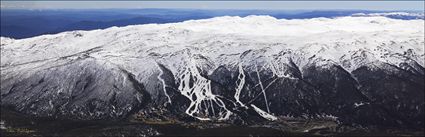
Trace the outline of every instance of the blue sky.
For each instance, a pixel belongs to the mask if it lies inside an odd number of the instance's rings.
[[[174,8],[197,9],[250,9],[293,10],[300,9],[315,10],[338,9],[349,9],[376,10],[415,10],[424,11],[424,1],[203,1],[205,2],[197,1],[127,1],[123,2],[113,1],[1,1],[1,8],[4,9],[86,9],[119,8]]]

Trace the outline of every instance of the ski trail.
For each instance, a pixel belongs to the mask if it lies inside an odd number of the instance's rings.
[[[245,76],[243,68],[241,63],[240,62],[238,67],[239,71],[238,80],[236,82],[236,87],[235,92],[236,90],[234,97],[237,103],[243,107],[246,107],[245,104],[243,104],[240,100],[240,95],[242,91],[243,87],[245,83]]]
[[[257,64],[255,65],[256,69],[256,72],[260,86],[260,87],[262,91],[262,93],[264,97],[265,103],[267,110],[267,112],[271,113],[270,112],[268,104],[267,98],[264,87],[261,81],[260,74],[259,73]]]
[[[264,118],[268,120],[275,121],[273,120],[277,120],[277,117],[274,116],[262,110],[253,104],[251,104],[251,105],[258,114]]]
[[[225,104],[222,100],[212,93],[211,86],[211,81],[201,76],[196,64],[196,61],[190,58],[188,63],[187,63],[185,68],[179,77],[180,81],[180,84],[178,88],[181,94],[188,98],[190,101],[190,106],[186,109],[185,113],[200,120],[211,120],[215,119],[220,120],[227,120],[232,113],[226,108]],[[218,109],[215,109],[214,105],[218,107]]]
[[[164,74],[164,73],[159,64],[157,63],[158,68],[160,72],[157,77],[162,83],[162,87],[164,92],[164,94],[167,98],[168,99],[168,103],[172,104],[172,103],[171,99],[166,90],[167,85],[166,84],[164,79],[160,77]]]

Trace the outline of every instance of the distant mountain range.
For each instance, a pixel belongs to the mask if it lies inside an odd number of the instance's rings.
[[[299,10],[293,11],[271,10],[209,10],[187,9],[120,9],[108,10],[104,9],[92,10],[23,10],[1,9],[1,36],[18,39],[32,37],[47,34],[55,34],[60,32],[76,30],[88,30],[103,29],[115,26],[123,26],[141,24],[157,23],[159,24],[164,23],[181,22],[186,20],[199,19],[203,19],[221,16],[239,16],[243,17],[251,15],[268,15],[280,19],[302,19],[323,17],[328,18],[353,15],[370,16],[385,16],[398,19],[424,19],[423,12],[395,12],[369,11],[361,10],[317,11]],[[380,14],[382,13],[402,13],[400,14]]]

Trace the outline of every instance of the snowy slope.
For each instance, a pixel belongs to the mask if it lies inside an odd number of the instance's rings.
[[[101,52],[93,54],[94,57],[121,56],[128,56],[141,57],[146,56],[150,53],[167,54],[188,48],[199,48],[198,51],[209,50],[205,54],[213,59],[218,57],[222,54],[231,54],[240,53],[248,49],[275,48],[277,52],[285,49],[289,49],[313,55],[338,62],[341,57],[357,50],[365,50],[374,54],[375,58],[381,60],[394,61],[379,55],[387,53],[393,54],[398,53],[402,54],[410,49],[417,55],[413,59],[423,66],[423,59],[424,51],[423,44],[424,20],[396,20],[383,17],[345,17],[333,19],[323,18],[318,18],[302,20],[280,20],[267,16],[249,16],[245,18],[235,17],[221,17],[203,20],[196,20],[177,23],[158,25],[154,24],[123,27],[119,28],[115,27],[103,30],[66,32],[55,35],[47,35],[19,40],[13,40],[6,38],[2,38],[2,66],[22,64],[28,62],[56,58],[74,54],[94,48],[102,48]],[[230,43],[221,47],[210,45],[215,42]],[[400,46],[385,45],[392,43],[404,43]]]
[[[367,17],[353,17],[298,19],[290,20],[278,19],[268,16],[231,17],[227,16],[201,20],[191,20],[179,23],[138,25],[123,27],[114,27],[102,30],[65,32],[53,35],[45,35],[31,38],[16,40],[1,37],[1,79],[2,83],[1,92],[3,99],[13,95],[12,91],[18,92],[13,86],[17,83],[31,79],[37,74],[46,77],[57,77],[48,71],[56,71],[58,67],[64,74],[58,75],[77,75],[78,71],[66,74],[67,66],[95,65],[94,68],[100,67],[99,71],[110,70],[111,78],[104,76],[98,79],[116,79],[111,81],[116,84],[121,82],[125,86],[126,80],[138,83],[150,94],[150,100],[160,100],[161,105],[173,104],[173,98],[177,95],[171,95],[171,89],[187,98],[190,102],[183,105],[186,114],[201,120],[225,120],[234,115],[233,106],[240,106],[254,110],[265,119],[276,120],[278,115],[288,114],[286,112],[274,111],[272,102],[269,87],[273,88],[277,78],[283,80],[296,81],[308,76],[312,64],[325,69],[333,70],[333,65],[338,66],[349,73],[357,74],[356,70],[366,66],[371,69],[380,68],[393,72],[397,70],[384,66],[388,64],[400,68],[405,68],[410,73],[424,76],[425,57],[424,48],[424,20],[398,20],[379,16]],[[214,83],[222,80],[213,81],[214,77],[223,66],[230,77],[238,77],[235,81],[231,81],[223,84],[232,84],[232,94],[230,99],[222,95],[218,95]],[[117,114],[128,113],[131,109],[143,103],[136,97],[139,103]],[[52,112],[55,105],[64,107],[63,103],[50,104]],[[69,86],[69,94],[74,94],[74,86]],[[245,89],[249,83],[255,83],[252,89]],[[124,94],[125,90],[118,90],[110,93]],[[89,63],[75,64],[81,60],[90,60]],[[11,100],[1,102],[7,104],[19,103]],[[20,106],[21,111],[26,111],[29,106]],[[251,92],[262,96],[252,98]],[[234,100],[230,106],[226,100]],[[350,102],[353,106],[362,102]],[[265,80],[270,78],[276,78],[271,82]],[[100,80],[95,85],[105,84]],[[54,90],[56,95],[56,89],[47,89],[46,91]],[[164,78],[171,73],[172,77]],[[301,72],[297,72],[292,68],[296,68]],[[265,98],[259,102],[257,98]],[[41,108],[40,112],[47,111]],[[300,73],[301,77],[295,76]],[[116,107],[112,106],[114,112]],[[96,89],[102,87],[92,87]],[[105,97],[110,98],[109,94]]]

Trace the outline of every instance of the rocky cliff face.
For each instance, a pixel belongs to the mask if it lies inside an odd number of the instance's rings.
[[[142,114],[142,117],[164,119],[223,121],[249,123],[261,120],[277,121],[289,117],[313,118],[318,117],[328,117],[344,124],[408,126],[424,126],[424,120],[424,20],[399,20],[382,17],[360,17],[320,18],[300,20],[280,20],[266,16],[249,16],[244,18],[236,17],[223,17],[160,25],[152,24],[88,31],[76,31],[17,40],[1,37],[1,105],[10,106],[20,112],[36,116],[83,120],[104,119],[121,119],[133,114]]]

